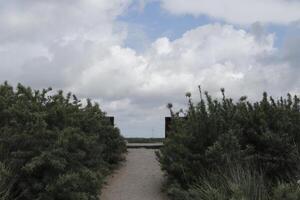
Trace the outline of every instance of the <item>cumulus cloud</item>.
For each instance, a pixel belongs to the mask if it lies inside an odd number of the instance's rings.
[[[284,60],[277,62],[272,62],[265,60],[278,54],[278,50],[274,46],[274,34],[266,34],[258,38],[256,34],[251,33],[241,29],[237,29],[229,25],[222,25],[216,24],[198,27],[185,33],[181,38],[171,41],[166,38],[161,38],[154,42],[152,48],[145,56],[149,62],[152,72],[151,78],[157,81],[148,81],[151,83],[144,88],[153,96],[159,96],[163,98],[162,91],[167,92],[166,97],[180,95],[178,91],[194,90],[199,83],[214,94],[219,93],[219,89],[222,87],[228,88],[230,94],[236,97],[247,94],[255,98],[257,98],[265,89],[278,96],[282,91],[288,92],[292,87],[296,88],[297,84],[289,82],[292,72],[291,65]],[[160,82],[158,80],[165,80]]]
[[[298,21],[300,20],[300,1],[296,0],[225,0],[221,1],[217,0],[162,0],[162,5],[165,9],[174,14],[190,14],[195,16],[206,15],[213,18],[223,20],[227,22],[236,24],[247,25],[254,23],[258,21],[264,23],[287,24]]]
[[[79,73],[95,55],[96,50],[100,57],[104,55],[103,51],[113,45],[118,45],[122,43],[126,34],[125,28],[115,22],[115,18],[130,4],[130,0],[114,0],[110,1],[96,0],[86,0],[64,1],[30,1],[13,0],[11,1],[0,1],[0,57],[2,61],[1,68],[0,78],[16,81],[28,80],[33,77],[38,77],[42,80],[49,79],[50,81],[58,76],[63,76],[67,73]],[[64,86],[69,83],[65,81],[57,86]],[[37,86],[45,86],[40,82],[35,81]],[[51,82],[57,83],[55,80]],[[31,69],[28,69],[30,64]]]
[[[274,44],[275,35],[265,33],[259,24],[254,25],[250,32],[230,25],[210,24],[192,29],[183,34],[180,38],[173,40],[165,37],[156,39],[143,52],[139,52],[124,45],[128,32],[125,25],[117,20],[117,16],[123,13],[130,4],[129,0],[113,0],[109,1],[87,0],[64,1],[32,1],[11,0],[0,2],[0,81],[7,80],[12,83],[22,82],[35,88],[39,88],[51,86],[55,88],[74,92],[81,98],[91,98],[100,103],[101,107],[111,115],[116,116],[116,121],[125,136],[163,136],[164,116],[169,113],[164,104],[171,102],[178,107],[183,107],[186,101],[184,94],[187,90],[196,93],[197,85],[201,85],[215,95],[219,93],[219,88],[223,87],[227,88],[229,94],[236,98],[246,94],[256,99],[265,90],[277,95],[290,91],[299,92],[299,81],[295,74],[299,71],[298,64],[299,40],[296,38],[287,43],[283,50],[275,49]]]

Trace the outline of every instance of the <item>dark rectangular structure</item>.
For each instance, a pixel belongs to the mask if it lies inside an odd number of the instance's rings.
[[[114,117],[112,116],[106,116],[107,119],[110,123],[110,125],[114,126]]]
[[[172,118],[170,117],[165,117],[165,138],[167,138],[171,130],[171,122]]]

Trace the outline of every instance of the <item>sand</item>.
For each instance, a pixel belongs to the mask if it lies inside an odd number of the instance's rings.
[[[156,159],[155,152],[157,150],[149,149],[129,149],[126,161],[120,169],[115,172],[112,176],[108,178],[107,185],[103,188],[102,193],[100,200],[167,200],[166,195],[161,192],[162,183],[164,178],[158,162]]]

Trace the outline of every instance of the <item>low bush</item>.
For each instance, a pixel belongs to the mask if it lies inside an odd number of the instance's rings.
[[[192,100],[191,94],[187,92],[188,104],[188,110],[176,112],[172,111],[172,104],[168,104],[172,118],[171,131],[158,156],[161,165],[168,177],[170,191],[180,191],[185,199],[192,199],[191,194],[198,195],[198,199],[266,199],[271,198],[273,188],[277,186],[278,182],[294,184],[299,178],[300,159],[299,155],[300,135],[300,99],[296,96],[287,95],[287,97],[276,100],[264,93],[261,101],[251,103],[244,95],[238,102],[226,97],[224,89],[221,89],[223,99],[213,99],[207,92],[203,95],[199,86],[200,100],[196,105]],[[245,192],[255,190],[254,186],[262,186],[257,188],[262,195],[255,197]],[[199,197],[206,194],[215,195],[210,198]],[[245,171],[236,170],[236,165],[240,169],[250,169]],[[240,177],[237,183],[234,177]],[[232,184],[236,189],[232,188]]]
[[[279,183],[275,188],[274,186],[273,193],[273,199],[271,200],[299,200],[300,198],[300,187],[298,182],[298,184],[284,183]]]
[[[89,99],[84,107],[76,97],[70,93],[64,95],[61,90],[58,93],[50,95],[51,88],[40,91],[31,89],[20,84],[15,89],[5,82],[0,88],[0,199],[11,200],[21,199],[26,200],[94,200],[99,199],[99,191],[103,182],[103,178],[115,167],[122,158],[122,154],[126,149],[124,141],[120,134],[118,129],[111,126],[104,113],[102,112],[97,104],[92,104]]]

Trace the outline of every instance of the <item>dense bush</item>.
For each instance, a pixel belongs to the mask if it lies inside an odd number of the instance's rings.
[[[238,188],[244,188],[245,182],[248,190],[240,190],[242,199],[269,199],[268,195],[272,195],[272,188],[276,187],[278,182],[289,183],[295,183],[299,177],[300,157],[299,158],[300,146],[300,101],[298,97],[288,94],[286,98],[282,98],[275,100],[264,93],[261,101],[253,103],[247,100],[247,97],[241,97],[239,102],[225,96],[224,88],[221,91],[223,96],[222,100],[214,99],[207,93],[202,98],[202,92],[199,86],[200,98],[200,102],[196,104],[192,101],[190,93],[187,93],[188,103],[188,107],[187,111],[173,112],[171,104],[167,105],[170,109],[172,117],[172,130],[165,142],[165,144],[158,156],[163,169],[167,174],[169,178],[170,188],[171,193],[183,193],[181,199],[193,199],[189,194],[197,192],[200,197],[194,199],[222,199],[218,197],[210,198],[204,198],[201,194],[208,189],[217,189],[227,187],[226,192],[229,196],[223,195],[224,199],[234,199],[234,192],[228,192],[232,182]],[[253,190],[252,185],[259,185],[264,189],[260,192],[268,191],[259,197],[248,197],[244,191]],[[242,174],[248,174],[243,181],[232,181],[232,169],[237,168],[246,169]],[[215,175],[221,179],[221,175],[225,175],[224,181],[217,181],[210,178]],[[246,178],[253,177],[262,177],[264,181],[256,178],[252,179]],[[177,197],[181,195],[176,194]]]
[[[19,84],[15,90],[5,82],[0,88],[0,199],[11,200],[21,199],[26,200],[88,200],[99,199],[98,195],[103,179],[110,171],[122,158],[122,154],[125,150],[125,144],[123,139],[120,135],[118,129],[111,126],[109,122],[97,104],[93,104],[88,100],[87,105],[83,106],[75,96],[70,94],[64,95],[62,91],[54,94],[50,88],[40,91],[25,87]]]
[[[198,182],[190,186],[188,190],[184,191],[179,186],[175,187],[170,191],[176,200],[241,200],[262,200],[269,199],[270,195],[268,194],[267,187],[263,178],[259,173],[254,173],[251,169],[243,168],[239,166],[233,166],[226,170],[217,172],[217,171],[205,174],[203,177],[199,178]]]

